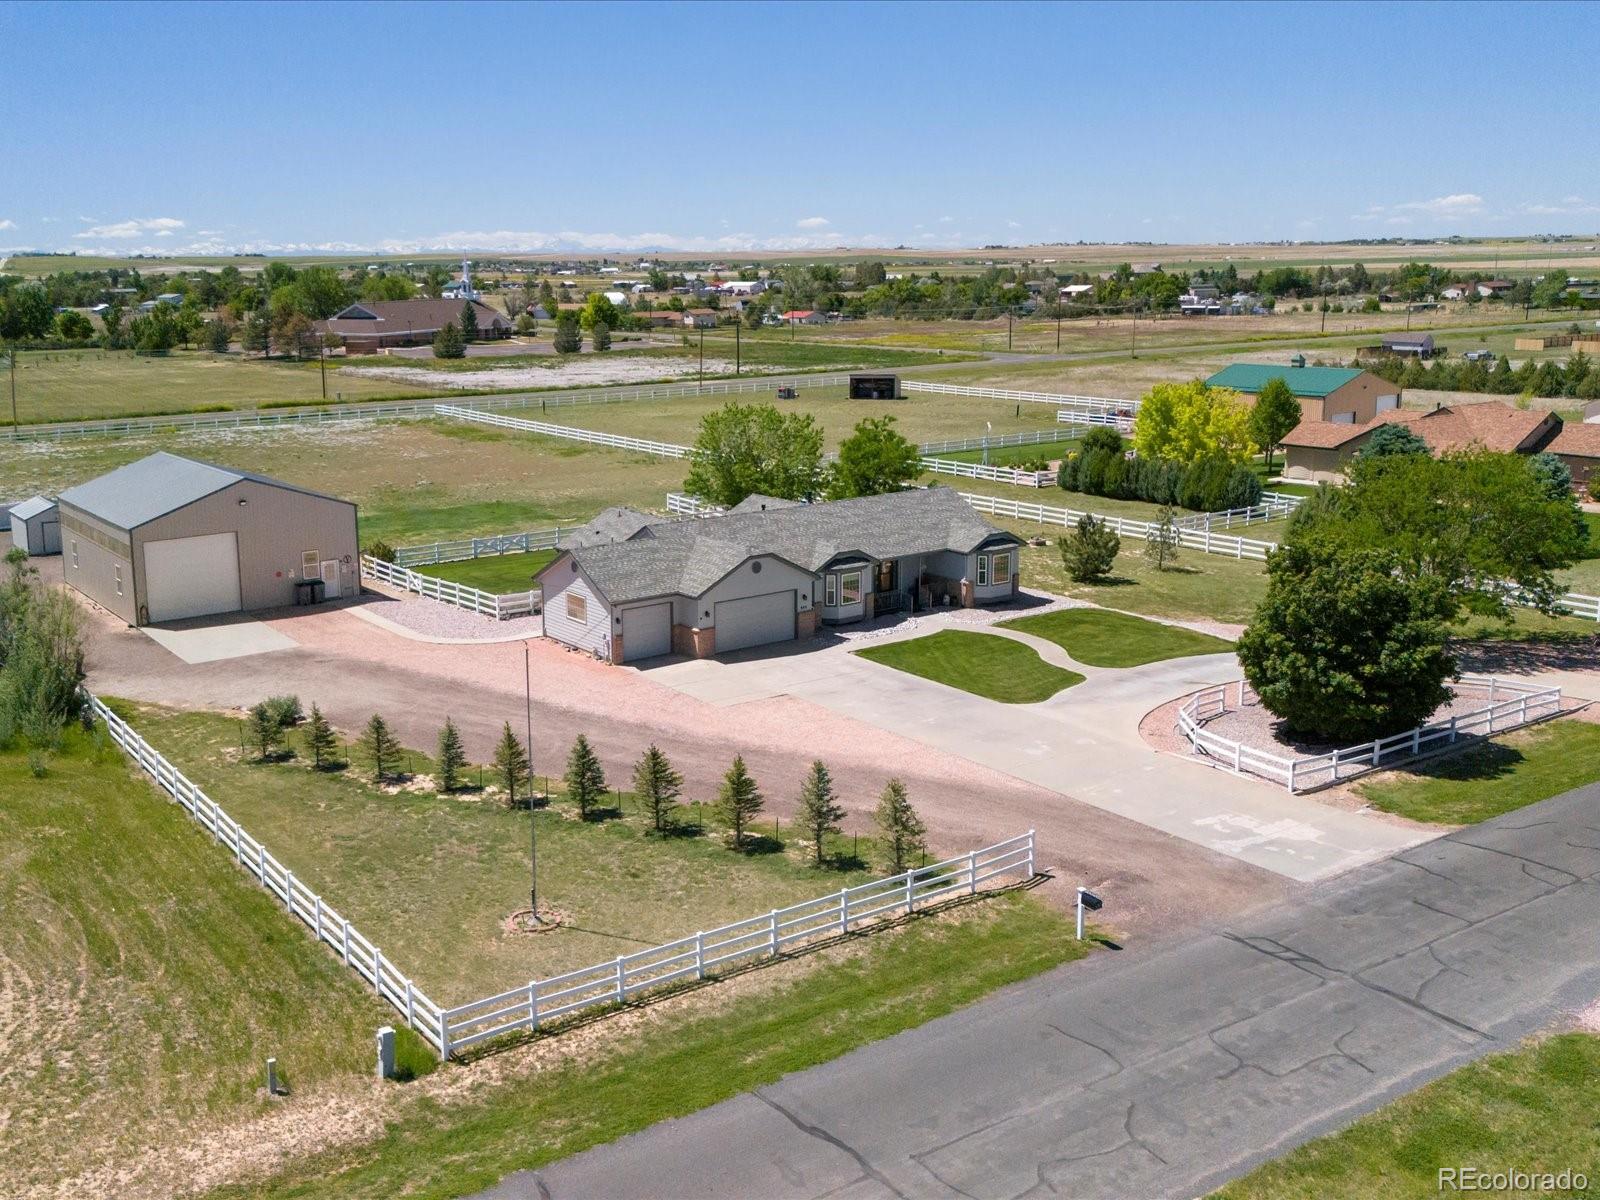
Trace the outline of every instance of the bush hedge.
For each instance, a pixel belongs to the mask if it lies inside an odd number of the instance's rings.
[[[1259,477],[1248,467],[1219,461],[1198,463],[1188,467],[1171,461],[1126,457],[1119,436],[1109,431],[1096,430],[1094,434],[1109,433],[1118,440],[1114,446],[1105,438],[1092,436],[1085,440],[1083,449],[1063,460],[1058,476],[1058,485],[1064,490],[1119,499],[1131,499],[1201,511],[1215,511],[1252,506],[1260,502],[1262,488]]]

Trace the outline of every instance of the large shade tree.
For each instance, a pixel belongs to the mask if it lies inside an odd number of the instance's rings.
[[[822,449],[822,430],[810,414],[782,414],[772,405],[744,405],[732,402],[704,417],[691,456],[691,468],[684,485],[687,492],[711,504],[731,507],[754,493],[799,501],[814,498],[821,492],[825,477]]]
[[[1225,388],[1214,388],[1199,380],[1156,384],[1141,400],[1133,436],[1136,453],[1143,458],[1173,461],[1186,465],[1212,461],[1243,463],[1250,459],[1255,444],[1250,431],[1250,412],[1237,391]]]
[[[827,488],[828,499],[839,499],[877,495],[901,490],[921,474],[921,457],[917,447],[895,429],[893,415],[865,419],[857,424],[852,435],[840,444],[837,461],[830,472]]]

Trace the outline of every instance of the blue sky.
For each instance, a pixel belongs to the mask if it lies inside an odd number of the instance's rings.
[[[960,4],[220,5],[0,4],[0,44],[9,47],[0,98],[0,248],[75,248],[85,252],[475,248],[522,250],[743,249],[901,244],[932,247],[1082,240],[1188,242],[1600,230],[1600,158],[1589,145],[1600,116],[1595,61],[1600,5],[994,5]]]

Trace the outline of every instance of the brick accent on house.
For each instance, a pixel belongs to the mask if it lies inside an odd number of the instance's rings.
[[[964,608],[975,608],[977,604],[974,586],[970,580],[964,579],[960,581],[960,606]]]
[[[813,608],[798,612],[796,621],[797,639],[803,639],[815,636],[819,625],[820,610]]]
[[[710,657],[715,654],[715,628],[697,629],[675,624],[672,628],[672,652],[684,656],[700,658]]]

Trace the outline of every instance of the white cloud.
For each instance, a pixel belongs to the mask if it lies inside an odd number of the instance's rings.
[[[819,216],[814,216],[801,219],[796,222],[796,227],[802,229],[820,229],[828,226],[830,222],[827,218]]]
[[[1522,214],[1536,216],[1575,215],[1589,215],[1600,213],[1600,204],[1585,201],[1582,196],[1570,195],[1555,203],[1526,203],[1518,207],[1517,211]]]
[[[77,239],[111,238],[116,239],[133,238],[143,235],[168,236],[175,230],[183,228],[185,224],[182,220],[168,217],[136,218],[107,224],[99,224],[73,235]],[[79,217],[85,222],[92,219]]]
[[[1022,227],[1020,223],[1014,220],[1008,220],[1006,223],[1007,227],[1011,229],[1019,229]]]
[[[0,230],[13,230],[17,228],[16,223],[10,219],[0,219]]]
[[[1364,212],[1351,216],[1352,221],[1382,221],[1386,224],[1398,225],[1409,223],[1409,219],[1401,214],[1421,214],[1437,218],[1456,218],[1479,215],[1485,213],[1485,200],[1475,193],[1463,192],[1439,196],[1431,199],[1401,202],[1390,205],[1371,205]]]

